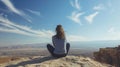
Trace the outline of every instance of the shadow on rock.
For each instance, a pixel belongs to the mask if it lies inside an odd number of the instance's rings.
[[[10,65],[5,67],[13,67],[24,66],[28,64],[32,64],[41,63],[49,60],[53,60],[56,59],[56,58],[49,56],[41,58],[36,58],[28,61],[24,61],[19,63],[15,65]]]

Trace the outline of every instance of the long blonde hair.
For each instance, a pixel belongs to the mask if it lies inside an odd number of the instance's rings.
[[[62,26],[63,25],[57,25],[56,30],[56,37],[59,39],[64,39],[65,38],[65,34],[63,29]]]

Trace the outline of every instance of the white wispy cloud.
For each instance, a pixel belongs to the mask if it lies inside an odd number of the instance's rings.
[[[24,12],[17,9],[10,0],[1,0],[1,2],[3,2],[7,7],[10,11],[22,17],[29,22],[32,22],[28,15],[27,16]]]
[[[14,33],[24,35],[31,36],[35,36],[35,35],[28,33],[27,32],[16,29],[10,29],[2,27],[0,27],[0,32],[1,32]]]
[[[95,11],[97,11],[91,14],[85,15],[87,16],[81,16],[87,12],[81,12],[80,9],[81,9],[80,5],[79,0],[73,0],[71,1],[70,2],[71,6],[77,9],[78,10],[73,11],[71,15],[72,16],[67,16],[67,17],[76,23],[80,23],[78,24],[82,25],[81,21],[79,20],[81,20],[80,16],[83,17],[84,17],[84,19],[88,21],[89,24],[93,24],[92,23],[94,19],[99,13],[100,11],[105,9],[105,8],[104,4],[99,4],[93,7],[94,12]]]
[[[108,32],[110,33],[114,33],[115,32],[115,28],[114,27],[110,27],[112,28],[109,28]]]
[[[88,24],[92,24],[93,20],[99,13],[100,12],[96,12],[87,16],[85,16],[85,19],[90,23]]]
[[[80,10],[80,7],[79,0],[75,0],[70,2],[71,6],[77,9],[78,10]]]
[[[51,38],[55,33],[53,31],[49,30],[43,30],[45,29],[41,30],[35,30],[27,26],[19,25],[14,22],[13,22],[6,18],[0,15],[0,25],[2,25],[0,28],[0,32],[2,32],[13,33],[27,36],[34,37],[38,37],[47,38]],[[75,35],[67,35],[67,40],[70,41],[88,41],[88,38],[83,36]]]
[[[95,10],[99,11],[105,9],[105,6],[103,4],[99,4],[95,6],[94,5],[93,10]]]
[[[81,26],[82,24],[80,21],[80,16],[81,16],[85,13],[79,12],[74,12],[76,11],[72,12],[72,15],[71,16],[67,16],[67,17],[76,23],[79,23]]]
[[[106,35],[101,39],[108,40],[120,40],[120,31],[114,27],[110,27],[107,31]]]
[[[117,28],[112,26],[110,27],[105,31],[107,32],[104,32],[103,36],[98,38],[98,40],[120,40],[120,30]]]
[[[21,25],[15,24],[16,23],[9,20],[8,19],[3,17],[4,16],[0,16],[0,25],[4,26],[5,27],[0,27],[0,32],[4,32],[13,33],[24,35],[33,36],[31,37],[35,36],[33,37],[40,37],[49,38],[55,33],[50,30],[34,30],[31,28],[30,27]]]
[[[34,37],[38,37],[47,38],[51,38],[55,33],[53,31],[49,30],[43,30],[45,29],[41,30],[35,30],[27,26],[16,24],[16,23],[11,21],[8,19],[4,17],[2,16],[4,15],[0,15],[0,25],[2,25],[0,28],[0,32],[13,33],[27,36]],[[73,41],[71,42],[76,41],[88,41],[88,38],[84,37],[85,36],[73,35],[67,35],[67,40],[69,41]]]
[[[40,16],[40,12],[39,11],[35,11],[30,9],[26,9],[26,10],[35,15]]]
[[[81,17],[84,13],[85,12],[80,12],[80,7],[79,0],[74,0],[70,1],[71,6],[76,9],[78,10],[73,11],[70,16],[67,16],[68,19],[72,20],[72,21],[81,25],[82,25],[80,15]]]

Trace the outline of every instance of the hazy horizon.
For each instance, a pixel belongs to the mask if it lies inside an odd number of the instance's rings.
[[[77,42],[69,42],[71,46],[71,49],[75,49],[86,50],[90,50],[95,51],[101,49],[99,48],[113,47],[118,47],[120,45],[120,41],[119,40],[115,40],[113,41],[91,41]],[[0,45],[1,48],[5,47],[6,49],[6,47],[11,49],[22,48],[33,48],[38,49],[43,48],[41,49],[46,49],[46,45],[49,43],[32,43],[33,44],[30,43],[28,44],[23,44],[9,45]],[[53,44],[50,43],[52,46]]]
[[[116,41],[120,40],[120,22],[119,24],[120,18],[119,20],[120,12],[120,7],[119,9],[120,3],[119,5],[120,1],[118,0],[115,1],[111,0],[49,0],[34,0],[36,1],[30,0],[0,0],[0,46],[5,45],[16,45],[25,44],[44,43],[51,43],[51,38],[55,33],[55,31],[56,25],[61,24],[63,27],[65,31],[67,40],[69,42],[76,42],[76,41],[80,42],[99,41],[108,41],[113,40],[111,41],[118,40]],[[118,44],[114,43],[117,45],[120,45]],[[97,46],[97,45],[98,44],[94,45]]]

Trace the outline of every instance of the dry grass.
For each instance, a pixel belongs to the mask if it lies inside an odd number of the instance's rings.
[[[5,63],[11,61],[19,60],[21,58],[17,57],[0,57],[0,64]]]

